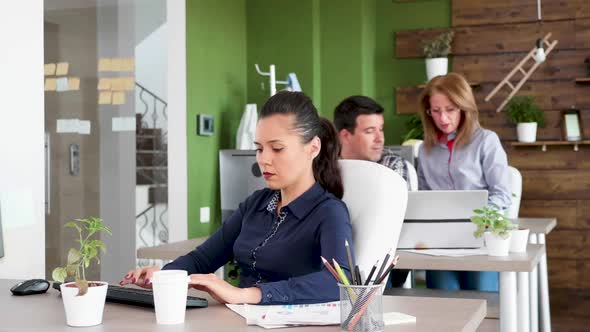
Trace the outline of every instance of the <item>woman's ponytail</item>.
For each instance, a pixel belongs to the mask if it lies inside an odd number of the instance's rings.
[[[314,159],[313,166],[314,176],[324,189],[331,193],[340,199],[343,197],[343,187],[341,173],[338,161],[340,153],[340,145],[336,130],[332,123],[325,118],[320,118],[320,122],[321,128],[319,136],[321,140],[321,150],[319,155]]]

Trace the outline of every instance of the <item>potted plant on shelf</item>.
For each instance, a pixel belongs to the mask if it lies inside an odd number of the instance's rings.
[[[516,96],[511,98],[506,108],[508,120],[512,123],[517,125],[517,137],[519,142],[531,143],[536,141],[537,127],[544,127],[545,123],[544,113],[540,109],[534,102],[533,98],[529,96]]]
[[[67,324],[71,326],[91,326],[101,324],[108,283],[100,281],[86,281],[86,270],[94,260],[100,265],[99,250],[105,251],[105,243],[92,237],[102,231],[112,235],[111,230],[103,225],[102,219],[95,217],[88,217],[67,222],[64,227],[75,229],[79,234],[79,239],[75,240],[80,244],[79,248],[69,248],[66,266],[55,268],[52,273],[53,280],[61,282],[60,287],[66,315]],[[63,283],[67,279],[73,279],[73,282]]]
[[[477,229],[474,233],[474,235],[477,239],[484,235],[485,244],[488,250],[488,256],[508,256],[511,240],[511,235],[510,231],[515,227],[512,223],[503,213],[493,206],[487,206],[483,208],[474,210],[475,215],[470,218],[471,222],[477,225]]]
[[[448,31],[441,34],[432,40],[424,43],[423,49],[426,60],[427,81],[429,81],[434,77],[441,75],[446,75],[448,71],[448,55],[451,51],[451,43],[453,39],[454,33],[453,31]]]

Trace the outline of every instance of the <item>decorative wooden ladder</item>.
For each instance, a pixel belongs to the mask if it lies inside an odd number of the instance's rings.
[[[500,112],[505,107],[508,102],[520,89],[537,68],[541,63],[536,62],[533,57],[536,47],[533,48],[512,70],[485,98],[486,103],[503,87],[507,86],[511,89],[510,93],[500,105],[495,112]],[[548,55],[558,43],[557,39],[550,43],[549,39],[552,33],[548,33],[543,39],[543,44],[547,47],[544,54]],[[517,72],[520,72],[523,76],[517,84],[513,85],[510,81]],[[524,65],[531,59],[534,63],[528,70],[523,69]]]

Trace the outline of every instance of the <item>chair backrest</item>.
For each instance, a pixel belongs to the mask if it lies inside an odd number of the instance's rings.
[[[403,161],[405,162],[407,169],[407,176],[409,184],[409,190],[412,191],[417,191],[418,189],[418,179],[417,172],[414,166],[406,160]]]
[[[368,272],[377,259],[382,260],[387,252],[391,249],[396,250],[407,203],[407,184],[401,176],[389,168],[374,162],[358,160],[340,160],[343,178],[344,194],[343,200],[347,205],[351,220],[353,232],[353,241],[356,263],[363,272]]]
[[[509,208],[505,212],[506,217],[511,218],[518,218],[520,205],[521,201],[522,191],[522,176],[520,172],[516,168],[509,166],[510,181],[511,195],[511,204]]]

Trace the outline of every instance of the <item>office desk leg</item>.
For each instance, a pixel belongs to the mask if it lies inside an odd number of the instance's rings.
[[[547,261],[547,256],[545,253],[541,258],[539,266],[539,275],[540,297],[541,311],[540,313],[542,322],[541,327],[543,332],[551,332],[550,306],[549,299],[548,280]],[[538,240],[539,244],[545,244],[545,234],[538,234]]]
[[[413,288],[414,272],[414,270],[410,270],[405,281],[402,286],[402,288],[406,289],[410,289]]]
[[[530,332],[538,332],[539,330],[538,298],[539,293],[538,282],[538,265],[532,270],[530,274],[530,317]],[[537,234],[533,233],[530,236],[530,244],[537,244]]]
[[[517,272],[518,284],[517,286],[518,290],[518,331],[530,332],[530,316],[529,281],[530,272]]]
[[[500,281],[499,279],[500,295],[500,332],[514,332],[518,331],[517,326],[517,289],[516,272],[499,272]]]

